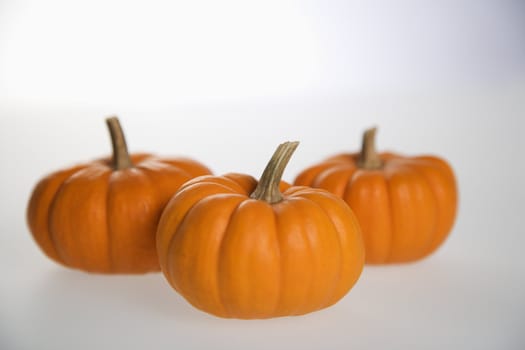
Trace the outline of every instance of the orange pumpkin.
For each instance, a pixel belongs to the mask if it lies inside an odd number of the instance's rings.
[[[292,187],[280,181],[285,166],[298,143],[285,143],[279,147],[266,168],[259,183],[249,175],[233,174],[200,177],[186,183],[170,201],[162,214],[157,233],[157,247],[162,271],[172,286],[195,307],[220,317],[250,319],[303,314],[332,305],[345,295],[358,279],[364,264],[364,250],[358,224],[347,204],[327,191],[300,186]]]
[[[146,154],[129,155],[122,130],[116,117],[106,119],[113,141],[113,157],[95,161],[52,173],[38,183],[31,196],[27,211],[27,219],[30,230],[36,242],[48,257],[66,266],[91,272],[110,273],[143,273],[160,269],[156,252],[155,241],[156,227],[163,208],[171,197],[182,184],[193,177],[211,173],[206,167],[192,160],[180,158],[176,159],[165,159]]]
[[[375,128],[365,131],[361,153],[341,154],[328,159],[303,171],[295,180],[295,184],[325,189],[344,199],[351,207],[358,219],[362,230],[366,251],[366,262],[376,264],[414,261],[430,254],[441,245],[449,233],[455,220],[457,201],[456,181],[452,170],[445,160],[432,156],[407,157],[391,153],[377,153],[375,149]]]

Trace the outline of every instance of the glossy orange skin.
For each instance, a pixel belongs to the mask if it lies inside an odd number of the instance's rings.
[[[432,253],[441,245],[448,235],[455,220],[457,205],[457,191],[455,178],[451,167],[442,159],[432,156],[406,157],[390,153],[382,153],[383,168],[376,170],[361,169],[357,165],[358,154],[343,154],[328,159],[303,171],[295,180],[295,184],[325,189],[344,199],[353,210],[359,221],[363,234],[366,251],[366,262],[372,264],[395,263],[414,261],[422,258]]]
[[[157,247],[162,271],[173,288],[197,308],[220,317],[250,319],[303,314],[327,307],[335,303],[346,294],[358,279],[364,264],[364,249],[358,224],[352,212],[344,202],[326,191],[304,187],[291,187],[281,182],[284,199],[275,204],[248,198],[258,183],[250,175],[228,174],[222,177],[214,176],[200,177],[185,184],[171,200],[162,214],[157,233]]]
[[[155,245],[156,226],[165,205],[180,186],[188,180],[197,176],[211,173],[206,167],[194,161],[186,159],[168,159],[158,158],[148,154],[137,154],[131,156],[134,167],[114,171],[109,159],[98,160],[53,173],[42,179],[36,186],[31,196],[27,210],[27,221],[34,239],[47,256],[57,262],[66,266],[91,272],[106,273],[142,273],[160,270]]]

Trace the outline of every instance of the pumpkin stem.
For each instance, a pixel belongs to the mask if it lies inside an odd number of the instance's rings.
[[[286,142],[279,145],[263,172],[261,177],[257,186],[250,196],[251,199],[263,200],[271,204],[279,202],[283,199],[283,197],[279,189],[279,187],[284,170],[299,143],[300,142]]]
[[[114,169],[119,170],[127,168],[134,166],[133,165],[128,152],[124,134],[121,126],[119,121],[117,117],[113,116],[106,119],[106,121],[110,134],[112,143],[113,151],[113,165]]]
[[[380,169],[384,165],[379,155],[376,150],[375,143],[375,137],[377,130],[376,126],[372,128],[368,129],[364,132],[363,137],[362,144],[362,148],[357,162],[359,167],[370,170]]]

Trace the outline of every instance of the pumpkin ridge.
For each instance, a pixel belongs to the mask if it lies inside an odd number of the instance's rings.
[[[294,180],[294,184],[297,185],[308,186],[313,183],[315,179],[319,173],[326,169],[335,162],[322,161],[322,162],[316,165],[311,166],[299,173]],[[309,173],[313,173],[312,175]]]
[[[56,247],[57,244],[54,233],[51,229],[51,219],[54,208],[59,194],[63,188],[66,183],[75,175],[82,171],[88,167],[87,165],[79,169],[71,174],[61,182],[54,194],[47,211],[47,229],[49,236],[51,242],[54,250],[61,263],[66,264],[66,262],[64,258]]]
[[[230,194],[233,194],[244,195],[233,189],[223,184],[209,181],[201,181],[203,182],[194,183],[190,185],[179,191],[190,189],[190,187],[193,191],[195,187],[200,187],[204,185],[211,185],[219,187],[225,190],[232,191]],[[222,193],[218,193],[216,194],[220,194]],[[228,192],[224,193],[225,194]]]
[[[383,176],[384,176],[387,189],[387,193],[388,199],[387,204],[388,202],[388,210],[390,214],[389,217],[390,225],[389,223],[390,231],[390,244],[388,245],[389,249],[388,253],[385,256],[384,262],[390,262],[391,256],[392,256],[393,246],[392,242],[393,242],[395,234],[394,226],[393,219],[394,221],[392,207],[393,207],[392,202],[392,195],[391,190],[390,175],[384,171]],[[387,163],[385,161],[385,169]]]
[[[431,244],[432,240],[431,231],[432,228],[426,228],[423,232],[421,226],[430,226],[426,223],[432,220],[412,220],[410,225],[406,227],[402,224],[404,230],[396,233],[402,237],[397,236],[404,241],[409,237],[409,245],[402,245],[403,247],[400,251],[399,247],[392,247],[397,256],[401,250],[401,255],[392,259],[392,253],[389,257],[390,261],[396,263],[408,262],[424,256],[420,253],[424,251],[425,243]],[[423,217],[430,213],[435,225],[436,216],[434,211],[420,210],[426,206],[419,206],[419,204],[427,203],[427,201],[421,203],[418,196],[421,189],[428,192],[432,192],[428,186],[428,182],[426,178],[422,178],[419,172],[415,171],[412,166],[400,159],[392,173],[397,176],[398,184],[407,185],[407,199],[410,204],[411,208],[417,212],[419,219],[423,213]],[[435,204],[435,197],[433,193],[431,195],[425,194],[424,198],[430,197]],[[418,239],[422,237],[426,239],[422,245]],[[397,207],[405,207],[406,203],[401,206],[399,201]],[[406,223],[406,220],[401,220],[397,223]],[[412,234],[407,236],[407,231]],[[392,218],[400,216],[393,215]],[[399,200],[399,196],[394,197]],[[403,212],[399,210],[398,214]],[[407,179],[409,176],[409,182]]]
[[[184,189],[197,185],[209,184],[216,185],[235,192],[242,195],[246,195],[243,193],[244,191],[240,185],[236,184],[233,180],[229,179],[227,180],[229,180],[234,184],[238,186],[240,188],[234,188],[222,183],[210,181],[201,181],[191,184],[188,186],[183,186],[185,187],[180,190]],[[216,177],[214,176],[214,178],[218,178]]]
[[[106,219],[108,242],[108,261],[110,266],[109,271],[121,273],[122,270],[129,270],[129,267],[135,265],[123,262],[121,258],[121,253],[118,248],[118,243],[116,246],[117,248],[115,252],[114,248],[115,244],[120,239],[122,239],[122,236],[117,233],[123,229],[115,230],[115,225],[111,224],[112,211],[111,213],[110,210],[115,208],[115,200],[110,200],[111,195],[120,192],[112,190],[112,186],[116,186],[117,183],[123,179],[119,176],[124,176],[128,177],[128,181],[133,178],[134,188],[146,185],[148,189],[153,190],[157,198],[159,197],[159,193],[155,184],[149,176],[149,174],[137,165],[136,165],[131,168],[121,170],[118,172],[111,172],[108,181],[106,204]],[[140,177],[143,182],[139,184],[134,176]],[[153,271],[150,266],[145,272]],[[122,170],[126,170],[126,173],[122,173]],[[111,202],[114,206],[109,206]]]
[[[453,170],[449,163],[443,159],[439,157],[431,155],[422,155],[412,158],[415,161],[424,161],[426,164],[431,165],[436,168],[445,171],[448,177],[455,181],[455,178]]]
[[[229,216],[220,242],[218,248],[217,260],[216,265],[216,277],[215,279],[218,297],[220,305],[223,309],[228,317],[232,317],[231,312],[224,301],[221,285],[221,257],[223,256],[224,244],[225,236],[227,235],[228,229],[231,223],[232,218],[239,208],[246,200],[246,199],[240,201],[233,209]]]
[[[314,204],[316,207],[320,208],[321,212],[328,218],[328,220],[332,225],[337,237],[339,254],[339,263],[337,264],[338,270],[337,277],[334,282],[332,287],[330,293],[327,293],[328,296],[318,309],[324,308],[330,304],[329,301],[334,297],[334,292],[337,288],[338,284],[341,282],[342,270],[341,266],[343,262],[343,251],[342,247],[340,234],[334,222],[326,209],[321,205],[309,197],[301,196],[301,198],[305,199],[310,202]]]
[[[159,188],[156,184],[150,177],[151,173],[156,171],[152,169],[138,163],[135,167],[142,175],[146,180],[150,188],[154,190],[157,197],[161,197],[161,193],[159,193]],[[178,170],[178,168],[172,165],[168,164],[156,159],[154,159],[154,161],[159,163],[170,167],[171,168]],[[188,175],[188,178],[191,178],[189,174],[185,171],[181,171],[184,175]]]
[[[45,255],[49,257],[54,261],[63,264],[62,260],[58,255],[55,245],[51,238],[49,221],[50,217],[50,208],[55,196],[63,181],[70,176],[67,174],[74,172],[83,165],[78,165],[64,170],[51,173],[39,181],[33,189],[26,211],[26,221],[32,234],[32,237]],[[45,193],[49,186],[49,184],[56,182],[55,188],[50,195],[46,206],[43,206],[42,201],[43,194]],[[38,217],[43,217],[45,225],[40,230]],[[43,211],[38,209],[44,207]],[[55,181],[55,177],[60,179]],[[47,241],[47,244],[41,241]],[[42,214],[38,215],[39,211]],[[44,234],[40,234],[44,231]]]
[[[442,210],[439,205],[437,197],[434,191],[434,189],[427,176],[424,172],[420,170],[416,164],[409,164],[408,167],[422,178],[424,182],[429,189],[433,199],[435,215],[435,221],[437,221]],[[422,251],[417,255],[421,257],[426,255],[429,251],[430,247],[431,247],[435,237],[438,225],[434,224],[431,232],[428,238],[427,243]]]
[[[182,191],[189,187],[193,186],[202,182],[203,178],[204,179],[208,180],[210,178],[214,178],[217,176],[209,174],[207,175],[205,175],[198,177],[199,179],[197,180],[197,177],[195,177],[189,180],[180,186],[180,187],[177,191],[177,192],[181,192]]]
[[[379,188],[384,196],[377,196],[373,193],[374,200],[378,199],[383,205],[380,210],[379,217],[384,218],[386,214],[389,220],[380,220],[388,226],[382,228],[389,232],[385,235],[383,230],[376,228],[373,230],[369,227],[365,229],[366,225],[360,225],[364,245],[367,252],[366,260],[371,264],[385,263],[387,257],[388,251],[384,251],[376,252],[378,236],[384,241],[387,240],[390,244],[392,236],[392,217],[388,190],[388,184],[385,178],[384,172],[376,170],[359,170],[352,178],[348,184],[343,199],[349,206],[357,217],[361,216],[363,208],[361,197],[358,196],[357,203],[353,203],[352,196],[364,191],[377,190],[378,184],[374,181],[380,181]],[[363,219],[364,224],[369,220]],[[389,236],[386,240],[384,236]]]
[[[283,265],[281,253],[281,246],[279,236],[279,232],[277,222],[278,216],[276,212],[273,208],[274,205],[270,204],[272,207],[272,211],[274,219],[273,222],[274,223],[275,239],[277,243],[276,245],[278,250],[277,254],[279,257],[278,261],[279,263],[279,280],[276,304],[272,314],[279,314],[279,310],[281,309],[282,291],[283,281]],[[284,199],[284,194],[283,197]]]
[[[207,175],[211,174],[211,170],[207,167],[200,163],[189,158],[183,157],[178,157],[174,158],[165,159],[161,158],[157,160],[162,163],[170,166],[179,168],[183,170],[188,174],[190,179],[200,176]],[[191,165],[203,168],[196,171],[192,171],[196,169],[191,169]],[[199,170],[207,170],[205,173]]]
[[[112,172],[108,178],[108,183],[106,189],[106,197],[105,201],[106,205],[106,216],[105,221],[107,236],[107,247],[109,271],[112,271],[114,267],[114,264],[112,256],[112,248],[114,236],[111,229],[110,220],[110,216],[107,212],[110,207],[109,205],[110,201],[109,202],[111,190],[113,179],[113,175],[116,172]]]
[[[335,167],[327,169],[321,174],[317,177],[316,187],[318,187],[327,190],[332,193],[338,197],[342,197],[343,196],[348,183],[348,182],[355,172],[359,170],[355,167],[346,166],[344,167]]]
[[[229,195],[236,196],[240,196],[235,193],[216,193],[214,194],[205,196],[196,201],[186,212],[183,217],[180,221],[175,232],[171,236],[167,244],[168,248],[165,255],[169,256],[172,255],[172,251],[174,246],[174,242],[178,232],[187,218],[189,214],[194,208],[198,204],[204,200],[217,196]],[[172,266],[172,264],[169,264],[166,260],[167,269],[167,273],[170,277],[170,280],[174,280]]]
[[[433,169],[440,179],[440,181],[450,182],[452,185],[455,191],[457,191],[456,182],[452,169],[441,159],[435,157],[429,158],[425,157],[423,165],[416,163],[413,166],[422,167],[427,167]],[[448,232],[451,230],[454,223],[457,210],[457,207],[454,214],[450,219],[450,221],[446,230],[442,232],[435,230],[435,236],[432,240],[424,256],[431,254],[439,247],[448,236]],[[436,200],[436,207],[439,208],[438,213],[443,213],[443,205],[437,194],[435,189],[430,180],[429,181],[431,190]],[[457,204],[457,194],[455,194],[455,201]],[[443,170],[445,170],[445,174],[441,174]],[[436,240],[436,236],[440,237]]]
[[[428,220],[428,222],[434,221],[433,222],[427,233],[427,240],[425,245],[418,251],[416,255],[416,260],[426,256],[429,249],[431,247],[437,232],[438,225],[439,219],[439,215],[441,211],[436,194],[434,193],[433,188],[430,181],[423,171],[419,168],[417,163],[412,164],[408,163],[402,163],[405,167],[415,175],[415,177],[420,179],[422,185],[422,189],[426,187],[426,189],[429,193],[428,197],[432,203],[432,210],[430,211],[433,215],[433,220]],[[409,161],[413,158],[409,158],[407,160]],[[428,203],[427,199],[424,203]],[[412,257],[410,260],[414,259]]]
[[[279,225],[280,219],[279,212],[283,211],[279,207],[286,206],[286,202],[287,204],[290,196],[287,196],[286,190],[283,194],[283,201],[276,203],[272,204],[273,211],[274,215],[274,224],[276,235],[277,245],[279,248],[279,274],[280,272],[279,281],[279,290],[276,307],[273,309],[273,314],[279,316],[283,315],[281,310],[283,309],[283,302],[284,268],[285,264],[283,260],[284,258],[282,253],[283,249],[281,247],[281,236],[279,232]],[[290,314],[294,314],[291,311]]]
[[[183,279],[178,279],[181,284],[181,294],[190,302],[201,310],[212,309],[218,314],[227,315],[228,313],[226,306],[222,299],[220,287],[218,282],[220,272],[216,264],[216,260],[206,259],[204,266],[201,261],[202,252],[198,249],[191,252],[195,254],[191,259],[194,263],[186,268],[186,273],[182,275]],[[218,258],[220,253],[226,231],[230,223],[230,219],[240,205],[244,202],[244,198],[237,196],[216,196],[205,198],[205,203],[201,202],[200,207],[191,212],[193,222],[199,218],[195,214],[195,210],[202,210],[212,207],[219,208],[214,217],[208,217],[208,225],[216,227],[218,221],[225,225],[218,230],[210,230],[206,229],[198,233],[199,238],[198,242],[208,241],[213,238],[214,241],[220,235],[218,240],[213,243],[214,253]],[[185,244],[185,240],[191,237],[192,233],[184,230],[185,236],[175,243]],[[203,279],[198,273],[205,265],[206,272]],[[194,294],[190,292],[198,287],[201,292]],[[183,222],[178,230],[187,226]],[[177,260],[171,260],[171,266],[177,266],[173,263]],[[177,244],[172,245],[176,248]],[[179,277],[181,277],[179,268]],[[227,204],[228,208],[224,208]]]
[[[165,162],[164,162],[161,160],[159,160],[159,163],[167,165],[171,168],[175,169],[188,178],[186,179],[190,179],[194,177],[194,175],[189,172],[186,168],[180,166],[176,166],[172,164]],[[186,182],[185,180],[183,183]]]
[[[201,184],[207,185],[202,187],[210,186],[219,187],[219,189],[222,189],[230,191],[229,194],[237,194],[236,192],[221,184],[209,182],[198,182],[190,184],[189,186],[182,186],[176,193],[181,193],[189,191],[196,191]],[[218,192],[211,194],[207,193],[203,195],[200,199],[196,200],[186,211],[183,216],[180,220],[177,227],[182,223],[188,214],[198,202],[210,195],[223,194],[227,194],[224,192]],[[162,252],[162,255],[169,255],[171,245],[174,235],[171,236],[164,246],[168,247],[165,252]],[[159,240],[158,229],[157,227],[156,242],[157,250],[159,253]],[[168,207],[175,197],[172,197],[165,206]],[[164,215],[162,215],[158,222],[160,223]]]
[[[65,181],[53,204],[54,208],[50,222],[60,224],[59,218],[65,216],[60,212],[56,213],[56,206],[60,205],[62,208],[65,204],[70,204],[74,202],[81,202],[89,208],[94,208],[89,200],[85,201],[80,200],[76,192],[76,188],[80,188],[79,184],[84,185],[87,183],[97,189],[97,191],[83,192],[83,195],[90,200],[94,194],[101,194],[100,198],[105,198],[98,203],[102,205],[106,204],[105,195],[102,194],[96,186],[104,184],[104,188],[107,192],[108,186],[107,178],[102,180],[102,177],[109,177],[111,174],[111,170],[105,166],[95,165],[84,168],[76,172]],[[82,269],[91,272],[109,272],[107,265],[107,255],[95,255],[96,258],[103,258],[104,266],[99,266],[93,267],[92,263],[91,256],[84,254],[78,255],[70,253],[74,252],[78,253],[79,241],[85,237],[77,233],[71,235],[67,233],[73,225],[70,222],[66,227],[67,230],[59,232],[63,239],[68,243],[67,254],[71,257],[67,259],[62,256],[67,266],[77,269]],[[65,213],[69,216],[74,216],[78,215],[78,211],[72,211],[70,207],[66,205]],[[85,220],[81,222],[82,226],[89,225],[92,221]],[[83,226],[80,231],[94,233]],[[99,210],[105,215],[107,216],[106,210]],[[57,236],[57,231],[52,233]],[[65,244],[62,240],[60,245]],[[100,235],[107,237],[107,235]],[[54,238],[56,243],[56,236]]]
[[[305,313],[304,308],[305,304],[308,304],[312,298],[311,296],[312,294],[312,287],[314,283],[314,281],[313,276],[310,277],[308,287],[306,288],[308,291],[307,296],[300,307],[297,308],[298,311],[294,312],[294,314],[299,315],[303,314]],[[309,237],[306,233],[304,229],[301,229],[301,233],[305,242],[306,242],[306,246],[308,247],[309,256],[312,257],[314,256],[312,243]],[[294,198],[299,200],[302,198]]]
[[[387,179],[389,203],[390,217],[391,222],[390,225],[392,234],[389,246],[390,250],[386,257],[385,261],[392,263],[398,262],[392,260],[392,256],[394,255],[394,243],[395,239],[394,238],[398,236],[404,232],[398,232],[395,228],[394,221],[394,217],[392,208],[394,207],[393,200],[393,192],[391,181],[392,176],[397,172],[397,169],[390,168],[390,172],[387,171],[385,176]],[[400,166],[399,161],[401,160],[396,160],[399,162],[396,164],[389,164],[396,168]]]
[[[221,249],[219,262],[221,299],[226,306],[228,317],[244,319],[263,318],[271,317],[272,313],[279,298],[280,265],[277,259],[277,246],[279,242],[275,238],[275,234],[268,232],[276,227],[269,220],[275,219],[273,206],[263,200],[245,199],[236,209],[229,218],[229,223],[224,234]],[[271,255],[271,261],[267,257]],[[263,295],[262,291],[267,291]]]
[[[234,184],[239,187],[240,190],[241,188],[242,193],[249,197],[249,196],[255,189],[258,183],[258,179],[257,181],[253,176],[249,175],[242,174],[240,173],[231,172],[221,176],[232,181],[232,184]],[[249,182],[246,184],[240,181],[244,179],[244,182]],[[249,185],[249,188],[244,186]]]
[[[157,170],[148,167],[148,161],[151,163],[157,163],[170,168],[179,172],[184,176],[189,179],[193,177],[186,169],[164,161],[160,159],[153,157],[148,158],[150,159],[146,159],[135,165],[135,167],[140,169],[146,172],[152,172]]]
[[[346,201],[347,195],[351,184],[358,174],[365,173],[365,172],[363,169],[356,167],[355,171],[352,172],[348,177],[346,181],[346,185],[344,190],[342,194],[342,196],[337,196],[339,197]]]
[[[134,167],[141,172],[143,176],[149,184],[151,188],[155,191],[157,198],[162,198],[164,194],[160,191],[160,187],[155,183],[151,177],[156,175],[154,174],[159,172],[155,169],[150,168],[142,164],[138,164]],[[174,171],[178,173],[177,174],[185,177],[185,179],[179,183],[178,188],[175,192],[176,193],[181,190],[183,185],[195,177],[184,169],[156,158],[152,157],[148,159],[170,168],[170,171]],[[162,215],[162,211],[158,214],[157,221],[157,226],[159,222]],[[168,203],[173,195],[164,203],[164,208]],[[177,175],[172,174],[173,177]],[[155,234],[156,237],[156,231]],[[156,241],[155,244],[156,247]]]
[[[329,163],[325,164],[327,166],[321,170],[314,176],[310,182],[310,183],[304,185],[311,187],[324,188],[319,186],[320,182],[323,178],[324,177],[326,172],[330,172],[344,170],[344,168],[349,167],[349,164],[336,162],[332,167]]]
[[[306,185],[294,185],[287,189],[283,192],[283,196],[284,196],[287,198],[295,197],[297,195],[295,194],[301,193],[305,190],[309,190],[313,187],[310,187]]]

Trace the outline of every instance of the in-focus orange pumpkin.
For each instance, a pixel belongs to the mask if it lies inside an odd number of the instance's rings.
[[[142,273],[160,270],[156,253],[155,240],[156,229],[162,210],[171,197],[184,182],[200,175],[210,174],[209,170],[203,165],[192,160],[181,158],[169,159],[159,158],[149,154],[139,154],[129,155],[122,130],[116,117],[106,119],[113,141],[113,157],[95,161],[52,173],[41,180],[32,193],[27,210],[27,219],[30,230],[36,242],[48,257],[66,266],[91,272],[110,273]]]
[[[391,153],[377,153],[375,149],[375,128],[365,131],[361,153],[341,154],[328,159],[303,171],[295,180],[294,184],[326,189],[344,199],[351,207],[358,219],[362,230],[366,251],[366,262],[376,264],[414,261],[429,255],[441,245],[449,233],[455,220],[457,201],[456,181],[452,170],[445,160],[434,156],[407,157]]]
[[[285,143],[279,147],[266,168],[258,184],[250,175],[235,174],[199,177],[183,185],[164,210],[158,227],[157,246],[162,271],[172,287],[197,308],[220,317],[250,319],[304,314],[332,305],[345,295],[358,279],[364,264],[364,249],[358,224],[347,204],[327,191],[300,186],[292,187],[280,181],[284,168],[298,143]]]

